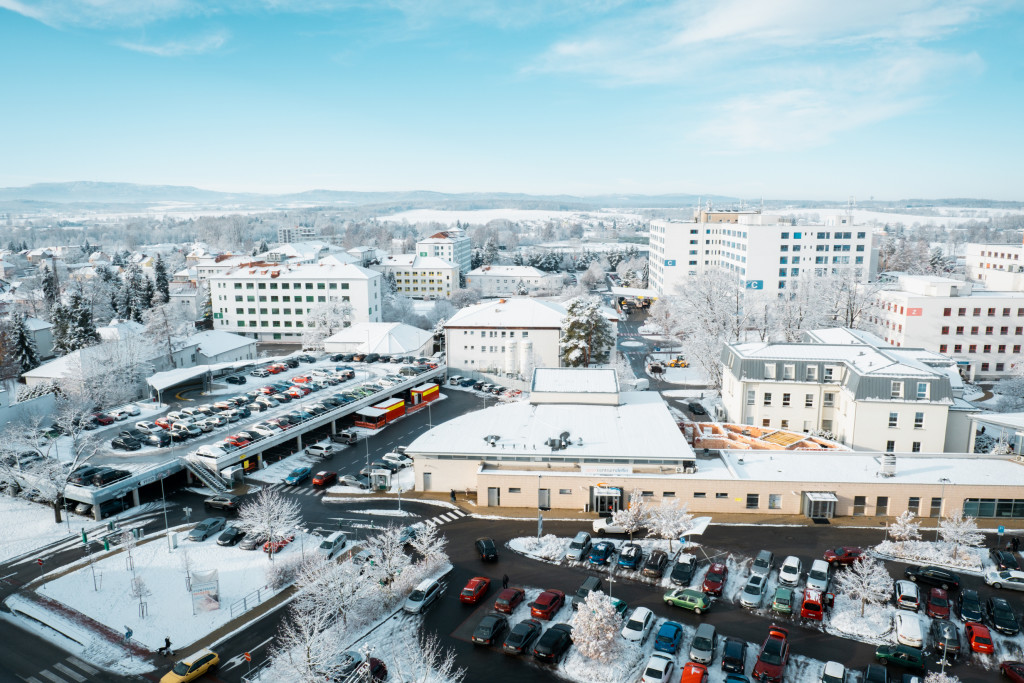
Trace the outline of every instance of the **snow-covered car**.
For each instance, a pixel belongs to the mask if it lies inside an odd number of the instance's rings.
[[[135,423],[135,428],[146,434],[151,434],[164,431],[163,428],[150,421],[140,421]]]
[[[802,562],[797,556],[788,556],[779,568],[779,583],[788,587],[794,587],[799,584],[802,574]]]
[[[611,518],[599,518],[593,522],[593,532],[596,534],[624,534],[628,533],[626,528],[614,524]]]
[[[984,574],[984,579],[986,583],[994,588],[999,589],[1003,588],[1007,589],[1024,591],[1024,572],[1020,571],[1010,570],[999,571],[995,570],[990,570]]]
[[[114,418],[115,421],[124,421],[131,415],[123,409],[114,409],[107,412],[107,414]]]
[[[265,437],[273,436],[276,432],[275,430],[267,425],[262,424],[259,424],[248,427],[249,431],[254,432],[259,435]]]
[[[651,632],[655,619],[654,613],[649,609],[645,607],[637,607],[633,612],[623,628],[621,632],[622,637],[629,641],[641,644],[642,645]]]
[[[834,661],[827,661],[821,675],[818,679],[819,683],[846,683],[846,668],[841,664]]]
[[[894,588],[895,600],[897,608],[916,612],[920,609],[921,600],[919,588],[915,583],[907,580],[900,580],[895,582]]]
[[[920,620],[916,614],[902,613],[897,613],[894,618],[895,629],[897,641],[902,644],[912,647],[919,648],[923,647],[923,632],[921,626]]]
[[[668,655],[658,652],[654,652],[648,661],[641,679],[641,683],[667,683],[673,679],[673,675],[675,671],[675,665],[674,658]]]
[[[413,465],[413,459],[407,456],[392,452],[385,454],[382,458],[385,462],[389,462],[399,466],[401,468],[406,468]]]
[[[760,574],[753,574],[748,579],[740,595],[740,602],[743,607],[755,609],[760,606],[766,590],[767,582],[767,577]]]
[[[127,404],[120,409],[132,417],[140,415],[140,409],[134,404]]]

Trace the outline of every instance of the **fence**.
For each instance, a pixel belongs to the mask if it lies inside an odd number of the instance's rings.
[[[268,591],[269,587],[262,587],[245,596],[231,605],[230,610],[231,618],[233,619],[258,605],[262,602],[262,593]]]

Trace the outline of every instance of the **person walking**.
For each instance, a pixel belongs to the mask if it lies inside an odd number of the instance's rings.
[[[171,642],[169,637],[165,637],[165,645],[158,649],[158,651],[165,656],[168,656],[172,654],[171,647]]]
[[[1019,550],[1020,545],[1020,541],[1019,537],[1014,536],[1011,542],[1012,544],[1012,549],[1014,552],[1018,552]]]
[[[507,589],[508,587],[509,582],[509,578],[507,574],[505,574],[502,579],[502,583],[503,589]]]
[[[450,492],[450,498],[452,503],[455,504],[456,502],[456,494],[453,488]]]

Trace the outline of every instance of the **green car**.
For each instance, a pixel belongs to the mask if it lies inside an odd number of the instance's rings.
[[[620,599],[613,599],[612,601],[614,606],[617,613],[624,618],[626,612],[628,608],[628,604],[624,601]]]
[[[904,645],[885,645],[877,648],[875,656],[879,663],[885,665],[891,663],[899,665],[909,669],[919,670],[923,671],[925,668],[925,661],[923,652],[921,650]]]
[[[773,611],[782,614],[792,614],[793,610],[793,592],[790,588],[780,587],[776,590],[771,607]]]
[[[678,588],[680,589],[674,589],[664,594],[663,599],[666,605],[681,607],[692,610],[696,614],[700,614],[710,608],[713,599],[701,591],[692,589]]]

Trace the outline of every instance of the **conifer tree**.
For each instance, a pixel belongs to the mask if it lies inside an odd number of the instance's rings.
[[[15,357],[22,374],[40,365],[40,361],[34,339],[29,332],[24,314],[19,312],[12,317]]]
[[[100,338],[93,319],[91,309],[88,302],[80,292],[73,292],[67,308],[67,341],[66,345],[69,352],[99,343]]]
[[[162,258],[158,253],[154,265],[154,283],[156,291],[162,294],[164,301],[169,301],[170,297],[169,292],[169,288],[170,280],[167,271],[166,265]]]
[[[48,265],[44,264],[41,270],[42,287],[45,304],[48,310],[52,308],[59,298],[60,294],[59,289],[59,285],[55,273],[50,269]]]
[[[592,364],[603,364],[608,362],[610,349],[614,346],[614,340],[608,320],[602,315],[599,301],[593,297],[575,297],[566,303],[567,315],[562,321],[560,346],[562,350],[563,365],[567,367],[588,367]]]
[[[69,316],[68,309],[61,302],[57,302],[51,309],[51,320],[53,326],[51,330],[54,353],[59,356],[67,355],[72,349],[68,345]]]

